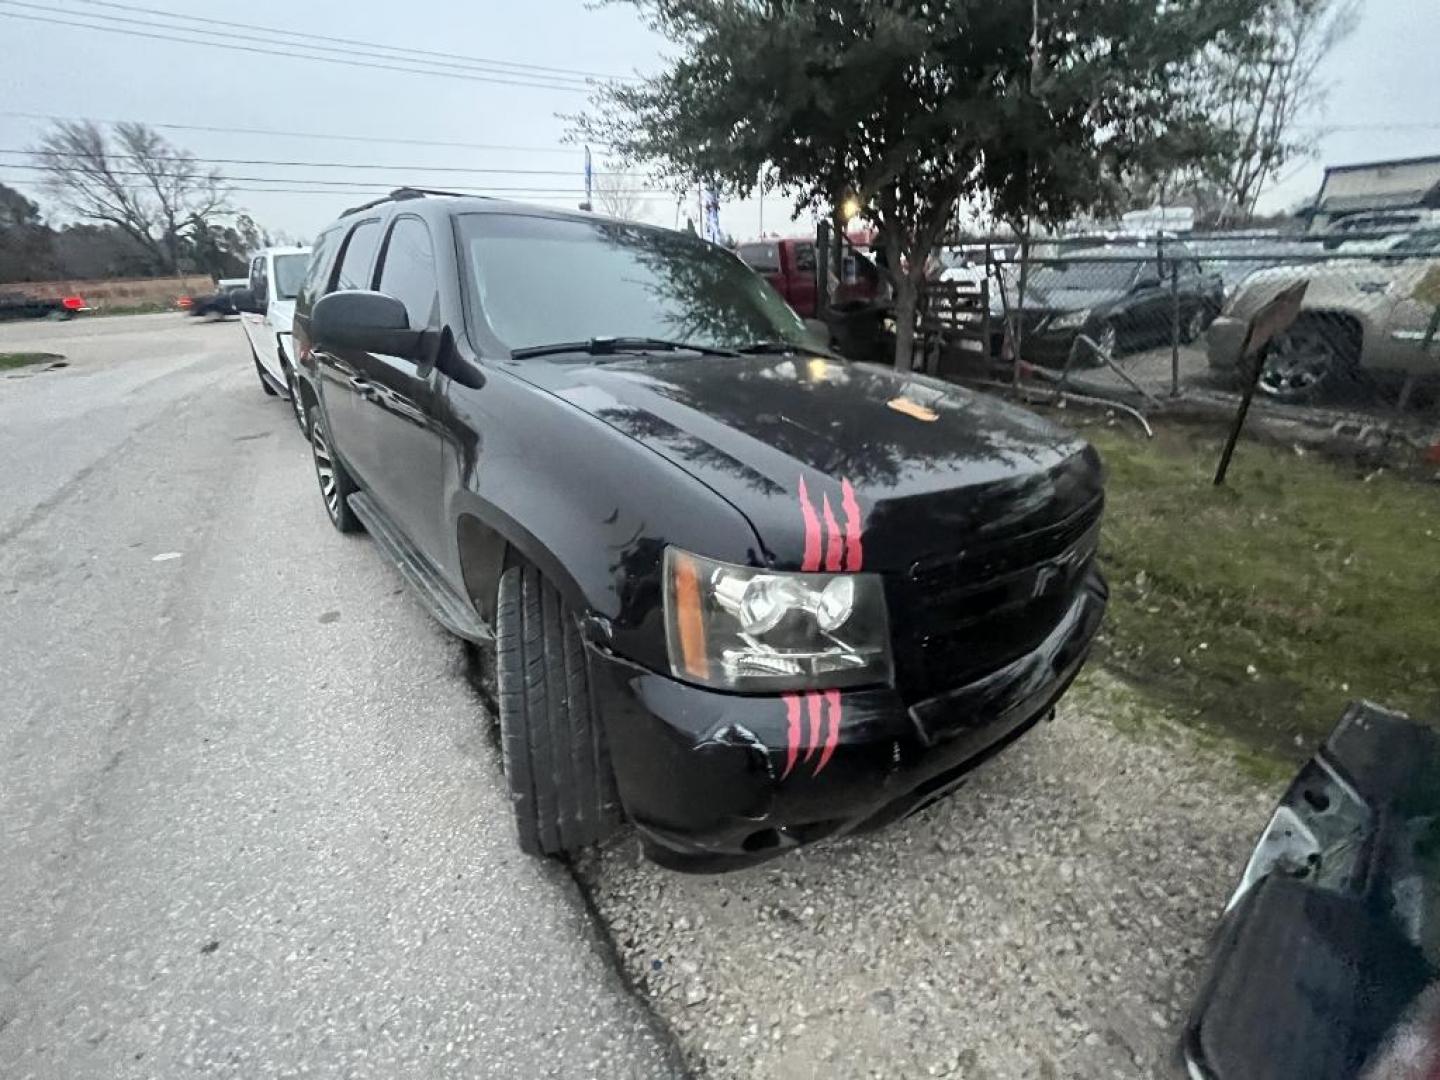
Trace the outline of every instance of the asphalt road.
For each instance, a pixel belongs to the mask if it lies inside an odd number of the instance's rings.
[[[567,872],[516,851],[484,713],[463,677],[461,649],[423,615],[365,537],[340,537],[324,518],[306,450],[285,402],[261,395],[239,326],[159,316],[0,326],[0,351],[43,349],[66,354],[69,368],[0,377],[0,976],[0,1078],[224,1077],[665,1077],[679,1072],[667,1035],[625,990]]]

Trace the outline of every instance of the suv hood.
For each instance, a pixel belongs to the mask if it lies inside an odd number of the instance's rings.
[[[1410,295],[1426,272],[1440,265],[1440,259],[1389,259],[1376,257],[1344,260],[1322,264],[1284,265],[1257,271],[1244,279],[1236,291],[1228,314],[1245,319],[1285,287],[1299,280],[1309,280],[1303,307],[1309,310],[1324,308],[1353,311],[1382,311]]]
[[[762,560],[779,568],[904,570],[921,560],[1051,525],[1089,508],[1098,509],[1101,476],[1097,457],[1082,441],[1023,409],[942,382],[870,365],[803,356],[682,359],[670,356],[594,364],[526,363],[518,372],[661,455],[723,496],[749,519],[763,545]]]

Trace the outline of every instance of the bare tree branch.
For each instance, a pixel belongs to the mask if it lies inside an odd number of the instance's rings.
[[[649,203],[641,191],[644,181],[640,173],[630,169],[613,169],[595,173],[593,181],[593,192],[594,200],[600,210],[609,216],[625,220],[637,220],[643,217]]]
[[[66,208],[84,219],[116,226],[136,241],[161,273],[177,273],[185,244],[204,232],[213,221],[231,215],[222,178],[217,172],[201,170],[190,153],[175,147],[146,125],[126,123],[114,125],[113,139],[95,123],[58,121],[31,151],[34,161],[45,169],[45,189]]]

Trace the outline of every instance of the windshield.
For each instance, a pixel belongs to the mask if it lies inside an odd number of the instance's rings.
[[[726,349],[773,339],[804,346],[806,326],[766,282],[731,253],[686,234],[610,221],[582,221],[515,214],[470,214],[458,218],[465,263],[481,313],[495,337],[511,350],[604,337],[651,337]]]
[[[1035,288],[1045,292],[1060,290],[1120,291],[1128,288],[1135,276],[1138,262],[1089,262],[1077,259],[1048,262],[1032,272],[1031,282]]]
[[[274,256],[275,290],[276,298],[282,300],[293,300],[297,296],[307,270],[309,259],[308,252]]]

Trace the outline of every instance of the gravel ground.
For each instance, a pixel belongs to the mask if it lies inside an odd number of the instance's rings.
[[[677,1034],[691,1067],[705,1076],[750,1078],[955,1077],[990,1080],[1150,1076],[1169,1053],[1215,918],[1279,792],[1241,778],[1232,760],[1159,720],[1131,692],[1103,674],[1090,673],[1061,707],[1057,722],[1038,728],[942,804],[876,834],[818,846],[750,871],[719,877],[679,876],[643,862],[631,837],[582,860],[579,870],[634,982]]]

